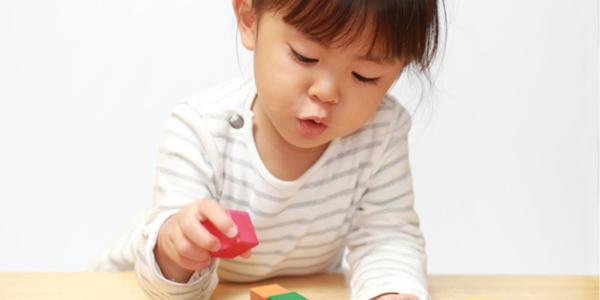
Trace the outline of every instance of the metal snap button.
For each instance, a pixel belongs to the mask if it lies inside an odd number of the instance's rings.
[[[236,113],[229,118],[229,123],[232,127],[236,129],[240,129],[244,125],[244,121],[242,117]]]

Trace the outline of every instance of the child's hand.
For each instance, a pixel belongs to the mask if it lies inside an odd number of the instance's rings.
[[[237,228],[235,224],[218,203],[212,199],[205,199],[187,205],[167,220],[160,228],[154,254],[164,276],[169,279],[179,282],[186,282],[194,271],[209,267],[212,261],[209,251],[217,251],[220,247],[219,240],[207,231],[201,224],[201,220],[208,220],[226,236],[231,237],[237,235]],[[246,258],[250,257],[250,250],[240,256]]]
[[[411,294],[398,294],[394,293],[392,294],[383,294],[373,299],[378,300],[417,300],[419,299],[415,296]]]

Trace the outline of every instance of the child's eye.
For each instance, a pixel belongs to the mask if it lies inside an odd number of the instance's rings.
[[[315,63],[319,61],[318,59],[309,58],[302,55],[297,52],[292,48],[290,46],[290,54],[294,60],[298,61],[299,63],[306,64],[311,64]]]
[[[355,72],[352,72],[353,76],[358,80],[361,82],[365,83],[376,84],[379,78],[369,78],[362,76],[359,74]]]

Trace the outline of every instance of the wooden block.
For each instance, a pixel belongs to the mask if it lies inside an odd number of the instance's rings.
[[[288,292],[290,293],[281,294],[268,297],[268,300],[308,300],[308,299],[295,292]]]
[[[272,285],[267,285],[255,287],[250,289],[250,299],[253,300],[268,300],[268,297],[281,294],[289,293],[290,291],[277,284],[270,284]]]
[[[236,224],[238,229],[238,234],[233,238],[228,238],[222,233],[210,222],[206,220],[201,222],[203,226],[220,241],[221,247],[217,252],[210,252],[212,257],[233,258],[251,249],[259,244],[252,222],[248,213],[243,211],[231,210],[226,210],[226,212]]]

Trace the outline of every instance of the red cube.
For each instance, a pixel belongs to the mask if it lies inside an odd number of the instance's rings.
[[[238,234],[234,238],[229,238],[219,231],[210,221],[206,220],[201,222],[206,229],[220,241],[221,247],[217,252],[210,252],[212,257],[229,258],[234,258],[254,247],[259,243],[252,223],[249,215],[247,212],[234,210],[226,210],[226,212],[231,218],[237,226],[238,230]]]

